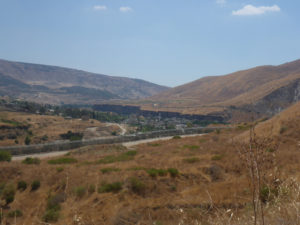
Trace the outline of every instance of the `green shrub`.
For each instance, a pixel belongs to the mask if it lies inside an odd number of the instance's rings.
[[[108,167],[110,168],[102,168],[101,171],[103,174],[113,172],[117,172],[121,170],[118,168],[114,168]]]
[[[107,156],[102,159],[98,160],[97,163],[102,164],[107,164],[116,162],[120,162],[129,161],[134,159],[134,156],[138,153],[135,151],[129,151],[124,153],[123,153],[119,155],[111,155]]]
[[[159,169],[151,168],[152,169],[148,169],[146,172],[152,177],[157,177],[159,174],[159,176],[163,176],[167,175],[168,171],[163,169]]]
[[[30,145],[31,141],[30,137],[28,136],[26,136],[25,141],[24,141],[26,145]]]
[[[22,181],[18,181],[17,189],[22,191],[26,190],[27,186],[27,183],[25,181],[21,180]]]
[[[22,162],[24,164],[36,164],[36,165],[40,164],[41,160],[38,158],[34,158],[29,157],[25,158]]]
[[[83,133],[75,133],[77,132],[73,133],[72,131],[68,131],[67,133],[61,134],[60,135],[61,138],[65,140],[75,141],[77,140],[81,140],[83,137]]]
[[[94,184],[91,184],[90,186],[89,184],[88,191],[90,194],[95,192],[96,188]]]
[[[274,199],[274,197],[278,195],[278,189],[274,188],[272,188],[268,186],[266,186],[266,185],[262,187],[259,194],[260,194],[260,200],[265,203],[273,199]]]
[[[83,186],[77,186],[79,187],[75,187],[73,191],[76,196],[76,197],[81,198],[85,195],[86,192],[86,188]]]
[[[170,188],[171,191],[174,192],[178,189],[177,188],[176,185],[172,185]]]
[[[183,147],[188,149],[191,150],[196,150],[200,147],[197,145],[184,145]]]
[[[56,171],[60,173],[60,172],[64,171],[64,168],[62,167],[58,167],[57,166]]]
[[[177,177],[179,175],[179,171],[175,168],[169,168],[168,171],[172,178],[173,177]]]
[[[159,176],[166,176],[168,172],[167,170],[162,169],[158,169],[157,172]]]
[[[7,205],[14,201],[15,194],[16,190],[15,192],[15,187],[11,184],[7,185],[6,184],[2,192],[2,197],[6,202]]]
[[[138,167],[134,167],[128,168],[125,170],[132,171],[145,170],[146,170],[146,168],[137,166]]]
[[[98,188],[98,193],[113,192],[117,192],[121,190],[122,188],[122,183],[120,182],[116,182],[112,183],[104,183],[101,185],[102,186]]]
[[[60,216],[60,212],[56,210],[52,209],[48,210],[47,210],[43,216],[43,221],[48,223],[51,222],[57,222]]]
[[[145,192],[146,185],[140,180],[137,178],[133,177],[131,178],[130,179],[130,188],[134,193],[141,194]]]
[[[0,162],[3,161],[5,161],[10,162],[12,157],[10,153],[11,152],[3,151],[0,150]]]
[[[61,208],[60,203],[64,202],[66,198],[66,197],[65,193],[59,193],[53,196],[50,196],[47,201],[47,210],[53,210],[57,211],[61,210]]]
[[[64,158],[60,158],[49,160],[48,163],[51,164],[68,164],[77,163],[78,161],[78,160],[74,158],[62,157]]]
[[[223,155],[220,155],[218,154],[213,156],[212,155],[211,160],[217,161],[222,159],[223,157]]]
[[[148,169],[147,172],[150,176],[154,178],[155,177],[157,177],[158,173],[156,169],[150,168],[152,169]]]
[[[181,136],[177,135],[172,137],[174,138],[172,139],[181,139]]]
[[[48,223],[51,222],[57,222],[60,216],[60,212],[61,208],[60,203],[64,202],[66,198],[66,196],[64,193],[60,193],[53,196],[51,196],[48,198],[46,211],[44,215],[43,216],[43,221]]]
[[[19,217],[23,216],[23,214],[21,210],[17,209],[18,210],[15,210],[8,212],[7,216],[11,218],[15,217]]]
[[[161,146],[161,143],[148,143],[148,146],[155,147]]]
[[[200,159],[196,157],[191,157],[193,158],[187,158],[183,160],[184,162],[189,163],[195,163],[200,161]]]
[[[128,151],[124,153],[124,155],[131,156],[135,156],[137,153],[137,151],[133,150],[129,151]]]
[[[34,180],[31,185],[31,191],[34,191],[40,188],[40,181],[38,180]]]

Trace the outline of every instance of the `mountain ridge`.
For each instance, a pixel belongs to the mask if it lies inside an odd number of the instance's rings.
[[[300,93],[298,89],[300,77],[300,60],[295,61],[286,63],[276,66],[261,66],[239,71],[229,74],[221,76],[212,76],[204,77],[189,83],[170,89],[148,98],[143,102],[140,103],[144,109],[168,110],[185,113],[204,114],[228,111],[232,107],[241,107],[246,109],[253,108],[261,101],[267,97],[270,101],[269,95],[285,87],[290,86],[294,88],[295,94],[295,100]],[[291,92],[285,102],[292,103],[290,98]],[[267,113],[259,110],[255,110],[259,113]],[[274,104],[273,100],[267,104]]]
[[[2,77],[2,85],[0,88],[0,93],[4,93],[7,92],[14,97],[23,98],[27,100],[57,104],[64,103],[79,104],[87,102],[91,104],[113,99],[124,100],[129,100],[145,98],[167,89],[167,87],[151,83],[140,79],[103,75],[70,68],[66,68],[57,66],[52,66],[20,62],[14,62],[0,59],[0,74]],[[15,80],[13,83],[10,79],[10,85],[15,84],[15,93],[13,89],[8,90],[4,81],[4,76],[10,78]],[[20,86],[29,85],[26,90],[24,88],[22,92],[18,91],[18,86],[16,81],[18,81]],[[37,86],[45,88],[46,93],[40,90],[36,90]],[[74,88],[77,88],[78,93],[74,93]],[[107,97],[103,98],[100,93],[102,93]],[[46,99],[44,95],[50,95]],[[35,94],[35,96],[32,95],[32,90]],[[96,95],[98,91],[100,95]],[[74,99],[74,94],[77,94]]]

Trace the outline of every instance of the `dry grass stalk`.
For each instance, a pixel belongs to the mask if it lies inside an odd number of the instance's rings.
[[[250,138],[248,143],[244,143],[240,144],[238,150],[240,158],[247,168],[249,173],[249,177],[250,185],[252,196],[252,202],[254,217],[254,225],[258,224],[259,218],[259,214],[262,225],[266,224],[265,223],[264,206],[264,201],[261,197],[261,193],[264,188],[269,188],[270,182],[270,177],[267,176],[267,172],[271,169],[275,169],[275,173],[272,174],[273,178],[272,177],[271,182],[276,182],[276,165],[275,154],[277,150],[279,145],[272,138],[266,137],[261,138],[256,135],[255,130],[255,125],[250,130]]]

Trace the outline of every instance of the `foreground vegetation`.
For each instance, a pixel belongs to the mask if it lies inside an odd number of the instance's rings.
[[[236,141],[247,140],[248,134],[244,135],[245,129],[236,129],[216,132],[203,136],[188,138],[176,138],[169,140],[140,145],[130,150],[117,145],[95,146],[88,146],[77,150],[65,156],[51,159],[28,158],[20,162],[5,160],[0,163],[0,205],[3,213],[1,217],[3,223],[32,224],[48,223],[53,224],[145,224],[180,225],[195,224],[211,225],[218,224],[254,224],[253,215],[253,187],[248,168],[241,151],[243,145],[238,145]],[[261,183],[255,190],[255,199],[257,218],[257,224],[262,224],[261,208],[263,211],[265,224],[298,224],[299,215],[300,191],[298,180],[300,166],[298,162],[300,155],[298,141],[299,128],[293,124],[284,123],[279,126],[286,127],[283,133],[278,126],[278,136],[272,136],[272,142],[281,144],[262,148],[265,160],[274,163],[269,167],[262,161],[256,161],[262,170]],[[254,142],[251,147],[255,147]]]

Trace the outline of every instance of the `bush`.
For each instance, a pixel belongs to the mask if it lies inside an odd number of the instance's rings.
[[[147,172],[151,177],[157,177],[159,174],[159,176],[163,176],[167,175],[168,171],[163,169],[158,169],[150,168],[152,169],[148,169]]]
[[[184,145],[183,147],[188,149],[191,150],[195,150],[199,149],[199,146],[197,145]]]
[[[68,131],[67,133],[61,134],[60,135],[61,138],[65,140],[75,141],[78,140],[82,140],[83,136],[83,133],[75,133],[77,132],[73,133],[72,131]]]
[[[12,157],[10,153],[11,152],[1,151],[0,149],[0,162],[3,161],[5,161],[10,162]]]
[[[68,164],[77,163],[78,161],[78,160],[74,158],[70,158],[64,157],[63,158],[53,159],[48,161],[48,164]]]
[[[88,191],[90,194],[95,192],[96,188],[94,184],[91,184],[90,186],[89,184]]]
[[[60,172],[64,171],[64,168],[62,167],[58,167],[57,166],[56,171],[60,173]]]
[[[157,170],[152,168],[153,169],[148,169],[147,172],[150,176],[154,178],[155,176],[156,178],[158,174]]]
[[[191,157],[193,158],[187,158],[183,160],[184,162],[189,163],[195,163],[200,161],[200,159],[196,157]]]
[[[137,151],[129,151],[127,152],[126,152],[116,156],[115,155],[111,155],[107,156],[102,159],[98,160],[98,162],[96,163],[103,164],[107,164],[117,162],[122,162],[126,161],[133,160],[135,155],[137,154]]]
[[[34,191],[40,188],[40,181],[38,180],[34,180],[31,185],[31,191]]]
[[[15,217],[19,217],[23,216],[23,214],[21,210],[17,209],[17,210],[10,211],[7,215],[9,215],[7,216],[11,218]]]
[[[181,139],[181,136],[177,135],[172,137],[174,138],[172,139]]]
[[[73,191],[75,192],[73,193],[77,196],[75,197],[81,198],[85,195],[86,191],[86,188],[83,186],[77,186],[79,187],[75,187]]]
[[[27,183],[24,181],[22,180],[18,182],[17,189],[22,191],[26,190],[27,186]]]
[[[48,198],[47,205],[47,210],[52,210],[59,211],[61,208],[60,203],[64,202],[66,198],[66,195],[64,193],[60,193],[53,196],[51,196]]]
[[[49,198],[47,202],[47,208],[45,213],[43,217],[43,221],[46,222],[57,222],[60,216],[60,212],[61,208],[60,203],[64,202],[66,197],[64,193],[59,193],[61,194],[57,194]]]
[[[215,155],[213,156],[212,156],[211,160],[217,161],[222,159],[223,157],[223,155]]]
[[[98,188],[98,193],[113,192],[119,192],[122,188],[122,183],[120,182],[113,182],[115,183],[111,183],[107,184],[105,183],[101,185],[102,186]]]
[[[38,158],[34,158],[29,157],[25,158],[22,162],[24,164],[36,164],[36,165],[40,164],[41,160]]]
[[[49,209],[51,210],[47,210],[44,215],[43,217],[43,221],[48,223],[51,222],[57,222],[60,216],[60,212],[53,209]]]
[[[108,167],[110,168],[102,168],[101,171],[103,174],[113,172],[117,172],[121,170],[118,168],[112,168]]]
[[[214,165],[210,166],[210,167],[206,169],[206,173],[210,175],[212,181],[215,182],[213,181],[218,181],[223,179],[223,171],[221,167],[217,165]]]
[[[26,136],[25,141],[24,141],[26,145],[30,145],[31,141],[30,137],[28,136]]]
[[[2,195],[3,199],[5,199],[7,205],[14,201],[15,191],[15,189],[13,185],[11,183],[10,185],[6,185],[3,190]]]
[[[143,194],[145,191],[146,185],[141,181],[137,178],[133,177],[131,178],[130,179],[130,189],[135,193],[139,194]]]
[[[177,177],[179,175],[179,171],[175,168],[169,168],[168,171],[172,178],[173,177]]]

